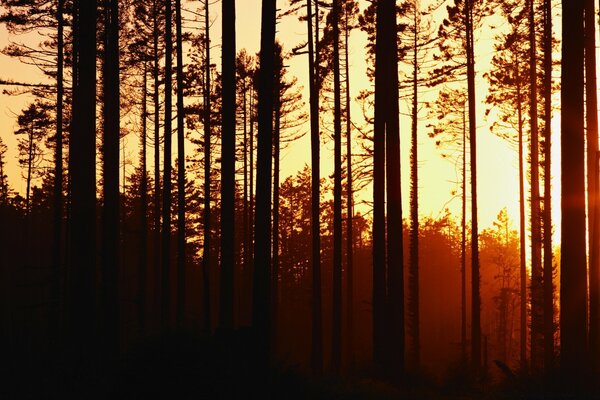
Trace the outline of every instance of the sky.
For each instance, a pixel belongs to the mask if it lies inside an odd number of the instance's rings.
[[[477,112],[479,224],[481,228],[490,227],[501,209],[506,207],[514,227],[518,228],[518,164],[516,148],[491,133],[489,127],[493,121],[484,117],[486,107],[483,101],[488,89],[483,77],[493,52],[493,37],[497,32],[485,27],[476,34]],[[433,140],[427,136],[427,110],[422,110],[419,125],[419,196],[421,216],[439,217],[447,207],[456,217],[460,217],[461,202],[459,197],[453,197],[452,191],[457,189],[458,173],[453,163],[442,157]],[[27,95],[11,96],[0,93],[0,135],[9,147],[7,171],[14,189],[23,193],[25,186],[16,157],[16,115],[30,100]],[[257,0],[236,0],[236,43],[238,50],[244,48],[253,54],[259,50],[261,1]],[[371,85],[366,75],[365,35],[358,29],[353,31],[350,38],[350,59],[351,97],[355,99],[360,91]],[[282,181],[310,163],[310,142],[308,134],[282,151],[281,169]],[[403,209],[408,217],[410,125],[408,101],[401,101],[400,129],[401,139]],[[560,237],[560,175],[559,112],[555,111],[552,123],[553,129],[553,222],[555,226],[554,242]],[[277,36],[286,51],[305,40],[307,23],[298,21],[297,16],[290,16],[277,23]],[[0,78],[31,82],[39,82],[41,78],[37,70],[0,55]],[[299,55],[288,61],[290,75],[296,76],[303,87],[304,100],[308,108],[308,56]],[[210,9],[213,21],[211,35],[215,48],[212,53],[214,63],[220,65],[220,2],[214,2]],[[333,169],[333,145],[325,142],[322,146],[322,176],[329,175]],[[4,27],[0,25],[0,47],[4,47],[11,40],[22,40],[9,36]],[[353,120],[359,124],[363,123],[360,106],[354,101],[352,110]],[[183,0],[183,7],[194,10],[200,7],[200,2]],[[368,201],[372,196],[369,187],[357,196]],[[288,0],[278,0],[277,7],[284,10],[288,5]],[[557,8],[554,9],[555,26],[560,25]],[[127,138],[127,143],[138,143],[136,138]],[[423,100],[433,100],[432,96],[424,93]],[[555,69],[554,77],[559,79],[560,71]],[[361,11],[366,5],[366,1],[360,1]],[[24,40],[35,40],[34,33]],[[554,105],[557,110],[559,106],[557,97]],[[301,128],[308,131],[308,124]]]

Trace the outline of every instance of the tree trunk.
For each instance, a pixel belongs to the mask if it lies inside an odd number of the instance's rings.
[[[308,55],[309,59],[309,92],[310,114],[311,146],[311,254],[312,276],[312,340],[311,363],[313,374],[317,376],[321,375],[323,366],[322,331],[321,286],[320,234],[320,146],[318,92],[317,80],[318,50],[314,50],[314,43],[318,43],[318,39],[313,42],[313,31],[312,0],[307,0]],[[318,12],[316,18],[316,28],[318,36]]]
[[[264,367],[268,366],[270,351],[270,306],[271,296],[270,289],[271,257],[271,203],[272,149],[273,120],[272,116],[274,91],[273,90],[275,32],[276,16],[276,0],[262,0],[261,36],[260,61],[258,95],[258,137],[256,205],[255,248],[253,304],[253,325],[256,341],[256,348],[259,366]]]
[[[377,65],[385,64],[385,91],[386,100],[384,106],[385,117],[386,151],[387,244],[388,278],[388,306],[387,317],[389,325],[390,339],[387,343],[390,353],[390,366],[392,374],[398,375],[403,373],[405,365],[404,298],[402,208],[401,197],[400,150],[399,121],[398,86],[397,35],[395,0],[384,0],[382,6],[382,13],[380,39],[384,42],[381,62]]]
[[[159,88],[160,84],[159,69],[159,62],[160,64],[158,49],[159,42],[158,7],[158,0],[153,0],[153,70],[154,90],[153,94],[154,116],[154,181],[155,186],[154,195],[154,234],[153,238],[154,276],[154,302],[155,312],[160,308],[160,275],[161,245],[160,238],[161,216],[161,189],[160,166],[160,109]]]
[[[598,199],[597,155],[598,151],[598,127],[596,81],[595,36],[595,0],[584,0],[585,12],[585,102],[587,153],[587,199],[589,250],[589,343],[592,362],[597,366],[600,353],[600,298],[599,276],[600,270],[597,248],[600,244],[596,221],[596,210]]]
[[[334,185],[333,212],[334,216],[333,237],[333,309],[332,344],[332,372],[337,375],[340,371],[341,363],[341,346],[342,334],[341,329],[342,295],[341,289],[342,281],[342,199],[341,172],[342,165],[341,156],[341,90],[340,75],[339,42],[340,0],[334,0],[332,12],[333,18],[333,67],[334,113]]]
[[[74,12],[75,18],[74,41],[76,50],[73,76],[77,77],[73,92],[72,132],[78,133],[70,136],[69,151],[70,156],[69,171],[71,195],[70,213],[71,235],[68,281],[67,344],[72,346],[77,367],[84,370],[91,368],[91,355],[94,347],[96,312],[95,301],[96,295],[95,286],[96,264],[96,174],[96,125],[96,96],[90,94],[96,93],[96,22],[97,12],[95,0],[79,1],[75,3]]]
[[[376,53],[375,68],[375,92],[374,129],[373,168],[373,293],[372,307],[373,329],[373,360],[376,367],[380,370],[385,367],[387,347],[387,331],[385,322],[386,290],[386,237],[385,214],[385,146],[386,113],[383,106],[387,100],[385,90],[387,85],[386,80],[384,56],[386,56],[382,38],[384,20],[383,15],[385,11],[385,0],[377,1],[376,16],[376,36],[375,49]]]
[[[203,221],[203,257],[202,261],[204,305],[204,329],[207,334],[211,334],[211,307],[210,284],[210,207],[211,189],[210,185],[211,149],[211,106],[210,102],[211,82],[210,59],[210,37],[209,0],[205,0],[205,56],[204,99],[203,131],[204,153],[204,198]]]
[[[64,8],[64,0],[58,0],[56,13],[57,21],[57,61],[56,80],[57,84],[56,111],[56,137],[55,160],[54,187],[53,218],[53,243],[52,264],[54,271],[52,291],[53,312],[52,319],[52,340],[56,343],[60,337],[61,323],[61,307],[62,303],[61,290],[62,242],[63,198],[63,125],[64,69],[64,20],[63,16]]]
[[[177,245],[177,301],[176,316],[177,326],[179,330],[184,328],[185,297],[186,299],[185,286],[186,244],[186,220],[185,203],[186,199],[185,192],[186,162],[185,157],[185,140],[184,123],[185,113],[183,91],[183,62],[182,29],[181,0],[176,0],[175,4],[176,10],[176,32],[177,62],[176,69],[177,91],[177,122],[178,186],[178,192]]]
[[[172,141],[172,23],[172,13],[171,0],[165,1],[165,24],[166,28],[165,37],[165,90],[164,142],[163,191],[162,224],[162,276],[161,280],[162,286],[161,317],[161,323],[163,331],[167,331],[170,329],[171,307],[170,273],[171,261],[170,241],[171,237],[171,172],[172,168],[171,163]]]
[[[525,197],[524,180],[525,182],[524,171],[524,152],[523,129],[524,123],[522,102],[522,98],[519,62],[518,57],[515,60],[515,78],[517,94],[518,141],[518,147],[519,189],[519,233],[520,247],[519,251],[520,255],[520,362],[522,370],[525,371],[527,366],[527,331],[528,327],[527,322],[527,277],[526,254],[526,242]]]
[[[471,328],[472,354],[471,352],[473,370],[477,375],[481,366],[481,337],[480,314],[481,310],[479,260],[478,233],[477,198],[477,176],[476,113],[475,106],[476,102],[475,95],[475,72],[474,49],[472,10],[473,6],[472,0],[465,0],[465,6],[467,67],[468,101],[469,137],[471,164],[471,221],[472,219],[471,240],[472,298],[472,315]]]
[[[561,92],[561,166],[562,170],[561,201],[561,240],[560,315],[561,365],[564,376],[574,386],[583,379],[582,374],[588,359],[586,346],[587,338],[586,332],[587,304],[586,248],[585,243],[586,230],[585,221],[584,130],[584,76],[584,51],[583,2],[563,1],[562,5],[563,9],[562,24],[563,28]]]
[[[554,292],[553,279],[553,263],[551,201],[551,142],[552,130],[551,126],[552,114],[552,27],[551,0],[544,0],[544,113],[545,117],[544,132],[544,163],[543,167],[544,175],[544,199],[543,222],[544,230],[543,239],[544,255],[543,266],[544,298],[544,365],[547,372],[551,371],[554,366],[554,309],[553,296]],[[594,105],[594,116],[596,114]],[[591,23],[594,24],[593,17]],[[593,70],[595,75],[595,65]]]
[[[467,183],[467,176],[466,172],[467,160],[466,145],[467,141],[466,112],[463,102],[463,133],[462,156],[462,201],[461,224],[461,353],[462,361],[466,367],[467,361],[467,313],[466,290],[466,211],[467,193],[466,189]]]
[[[143,84],[142,93],[142,111],[141,122],[142,126],[141,139],[141,159],[140,163],[141,169],[140,199],[141,205],[141,219],[140,224],[141,240],[141,244],[139,264],[139,271],[138,314],[140,335],[143,336],[146,328],[146,311],[148,276],[148,185],[147,162],[147,117],[148,113],[147,108],[147,64],[144,60]]]
[[[222,122],[223,126],[222,137],[221,172],[222,176],[221,183],[221,241],[220,312],[220,327],[224,330],[233,330],[233,318],[234,242],[235,212],[234,206],[235,200],[235,124],[236,116],[235,103],[236,99],[235,68],[235,0],[227,0],[222,2],[223,25],[222,68]]]
[[[348,362],[351,373],[354,368],[354,309],[353,305],[354,297],[354,269],[353,260],[354,254],[353,216],[353,191],[352,168],[352,147],[351,114],[350,76],[349,65],[349,35],[350,31],[349,22],[349,11],[347,6],[345,9],[345,63],[346,85],[346,168],[347,172],[346,191],[347,202],[346,241],[347,260],[346,271],[347,276],[346,283],[347,313],[347,336]]]
[[[120,118],[119,65],[119,17],[118,0],[109,0],[105,7],[105,45],[103,69],[103,97],[104,101],[103,112],[104,129],[103,144],[103,183],[102,254],[102,336],[105,342],[105,357],[115,357],[119,350],[119,236],[120,232],[119,225],[120,220],[119,209],[120,196],[119,187]]]
[[[531,200],[531,311],[532,315],[531,324],[531,365],[533,369],[540,369],[543,364],[543,305],[541,249],[540,208],[539,173],[538,103],[537,78],[537,61],[536,38],[533,0],[529,0],[528,4],[529,32],[529,54],[530,94],[529,104],[531,141],[530,146]]]
[[[417,134],[418,120],[418,88],[417,84],[418,74],[418,61],[417,57],[418,47],[418,25],[419,21],[418,16],[419,11],[418,7],[418,3],[414,2],[414,11],[413,72],[412,80],[413,90],[412,109],[410,169],[411,173],[410,190],[410,253],[409,257],[410,261],[409,266],[409,313],[410,321],[408,325],[412,342],[411,351],[411,363],[414,368],[418,370],[420,363],[420,341],[419,302],[419,232],[418,209],[418,138]]]

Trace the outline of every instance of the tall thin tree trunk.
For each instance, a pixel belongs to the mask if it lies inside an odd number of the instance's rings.
[[[76,44],[76,53],[74,73],[76,80],[73,92],[72,132],[77,132],[70,137],[69,146],[70,161],[69,166],[69,173],[71,189],[71,244],[70,249],[68,281],[67,344],[72,345],[78,368],[86,369],[91,367],[92,343],[95,337],[96,310],[95,306],[96,238],[96,161],[96,96],[90,94],[96,93],[96,22],[97,12],[95,0],[77,0],[74,6],[75,21],[74,40]]]
[[[544,0],[544,116],[545,120],[544,129],[544,163],[543,167],[544,177],[544,199],[543,222],[544,229],[543,240],[544,253],[543,266],[544,298],[544,363],[546,372],[550,371],[554,366],[554,306],[553,263],[551,201],[551,143],[552,129],[551,125],[552,115],[552,8],[550,0]],[[594,24],[593,16],[591,23]],[[595,108],[594,106],[594,115],[596,115]]]
[[[354,367],[354,310],[353,306],[354,298],[354,264],[353,259],[354,255],[353,214],[353,190],[352,167],[352,152],[351,109],[350,77],[349,62],[349,35],[350,31],[349,20],[349,11],[347,5],[345,8],[345,64],[346,86],[346,171],[347,176],[346,179],[347,214],[346,248],[347,253],[346,276],[347,320],[347,336],[348,362],[351,373]]]
[[[141,179],[140,190],[141,212],[141,222],[140,226],[141,240],[139,264],[139,270],[138,314],[140,335],[144,335],[146,327],[146,313],[148,270],[148,187],[147,160],[147,118],[148,114],[147,107],[147,62],[144,60],[142,99],[142,111],[141,122],[142,126],[141,139]]]
[[[119,254],[120,230],[119,225],[120,219],[119,211],[120,193],[119,188],[120,116],[119,55],[119,15],[118,0],[109,0],[105,7],[105,45],[103,69],[103,112],[104,129],[103,136],[103,183],[102,254],[102,329],[105,345],[106,357],[115,357],[119,350]]]
[[[541,250],[540,207],[539,174],[538,102],[537,79],[537,59],[535,21],[533,0],[528,0],[529,36],[529,52],[530,96],[529,103],[531,140],[530,149],[531,191],[531,277],[531,312],[532,316],[531,325],[531,367],[537,369],[542,368],[543,360],[543,304]]]
[[[467,141],[466,112],[463,102],[463,113],[462,158],[462,200],[461,223],[461,353],[462,361],[466,366],[467,362],[467,313],[466,290],[466,212],[467,194],[466,189],[467,183],[467,175],[466,171],[467,161],[466,145]]]
[[[524,150],[523,131],[524,121],[523,116],[522,97],[519,62],[518,57],[515,57],[515,78],[517,94],[518,141],[519,195],[519,234],[520,246],[519,250],[520,256],[520,359],[521,369],[525,371],[527,364],[527,279],[526,252],[526,230],[525,207],[526,205],[524,183],[525,179],[524,174]]]
[[[594,0],[584,0],[585,12],[585,79],[586,131],[587,151],[586,155],[587,161],[587,202],[589,246],[589,343],[592,362],[597,366],[600,353],[600,298],[600,284],[599,279],[600,267],[597,249],[600,244],[596,221],[596,205],[598,198],[597,156],[598,150],[598,131],[596,73],[595,22],[596,17]]]
[[[220,312],[220,327],[225,330],[233,330],[233,321],[234,241],[235,211],[234,207],[235,199],[235,124],[236,116],[235,103],[236,97],[235,74],[235,0],[227,0],[222,2],[223,25],[222,68],[222,129],[221,176],[221,239]]]
[[[307,0],[308,55],[309,59],[309,92],[310,114],[311,146],[311,255],[312,277],[312,309],[311,313],[312,321],[312,341],[311,364],[314,375],[319,376],[322,372],[323,357],[322,338],[321,278],[320,241],[320,135],[319,130],[318,79],[316,67],[318,63],[318,48],[315,52],[314,45],[318,40],[313,41],[313,29],[312,0]],[[316,12],[316,31],[318,36],[318,12]]]
[[[475,95],[475,72],[474,49],[473,26],[472,13],[473,5],[472,0],[466,0],[465,5],[467,65],[468,103],[469,135],[471,170],[471,217],[472,223],[471,236],[472,302],[471,340],[472,344],[472,365],[475,373],[478,373],[481,365],[481,328],[480,315],[481,309],[480,286],[478,231],[477,198],[477,160],[476,113],[475,106],[476,102]]]
[[[185,189],[186,166],[185,159],[185,140],[184,123],[185,113],[183,91],[183,55],[182,32],[181,0],[176,0],[175,4],[176,12],[176,37],[177,57],[176,61],[177,101],[177,120],[178,188],[178,192],[177,245],[177,298],[176,319],[178,329],[183,329],[184,325],[185,300],[186,296],[185,287],[186,243],[186,221],[185,200],[186,202]]]
[[[159,69],[159,35],[158,14],[159,10],[158,5],[158,0],[153,0],[153,69],[152,71],[154,83],[153,99],[154,113],[154,192],[154,226],[153,241],[154,275],[154,303],[155,311],[157,315],[160,307],[160,301],[161,297],[159,280],[161,275],[160,272],[161,248],[160,236],[161,218],[161,189],[160,166],[160,109],[159,88],[160,84]]]
[[[375,67],[375,90],[373,167],[373,288],[372,292],[373,344],[373,360],[376,367],[380,370],[385,367],[387,346],[386,311],[386,237],[385,214],[385,131],[386,127],[384,105],[387,100],[385,91],[386,81],[384,56],[386,56],[382,37],[382,24],[384,20],[383,15],[385,11],[384,1],[377,1],[376,16],[376,35],[375,50],[376,54]]]
[[[400,151],[398,88],[397,31],[395,1],[391,0],[384,0],[381,9],[383,14],[378,22],[382,23],[379,39],[384,41],[380,61],[377,66],[385,65],[384,73],[385,78],[386,98],[384,105],[385,119],[386,192],[387,206],[387,247],[388,307],[386,317],[388,321],[390,340],[386,342],[390,353],[390,366],[392,374],[398,375],[403,373],[405,366],[404,295],[402,211],[401,196]]]
[[[564,376],[573,386],[582,381],[582,374],[587,363],[587,297],[585,200],[584,123],[584,11],[583,2],[562,1],[563,10],[562,23],[563,29],[561,87],[561,166],[562,170],[561,201],[561,226],[560,322],[561,366]]]
[[[209,0],[205,0],[205,63],[204,91],[203,95],[204,99],[203,131],[204,151],[204,198],[203,221],[203,257],[202,261],[204,306],[204,329],[207,334],[211,334],[211,307],[210,284],[210,259],[211,255],[210,246],[210,207],[211,189],[210,185],[211,151],[211,101],[210,97],[211,87],[210,54],[210,30],[209,7]]]
[[[419,10],[417,1],[414,4],[414,19],[413,60],[413,74],[412,79],[413,91],[411,123],[411,145],[410,164],[411,177],[410,186],[410,228],[409,269],[409,311],[410,321],[409,326],[412,343],[411,352],[411,362],[414,368],[418,369],[420,364],[420,333],[419,302],[419,232],[418,209],[418,138],[417,134],[418,124],[418,87],[417,83],[418,75],[418,26],[419,20],[418,16]]]
[[[254,279],[253,302],[253,326],[255,334],[258,359],[258,366],[268,366],[270,351],[270,306],[271,296],[270,289],[271,257],[271,203],[272,149],[273,119],[272,114],[274,93],[273,89],[275,33],[276,15],[276,0],[262,0],[261,36],[260,59],[258,95],[258,138],[256,207]]]
[[[63,108],[64,86],[64,0],[58,0],[56,13],[57,21],[57,60],[56,81],[57,85],[56,110],[56,136],[54,186],[53,221],[53,243],[52,264],[54,271],[52,293],[53,310],[52,321],[52,340],[56,343],[60,335],[61,325],[62,298],[61,297],[62,281],[61,277],[62,253],[63,189]]]
[[[334,216],[333,237],[333,309],[332,344],[332,370],[334,374],[339,374],[341,366],[341,347],[342,333],[341,329],[342,295],[341,289],[342,281],[342,196],[341,173],[342,166],[341,155],[341,90],[340,75],[339,42],[340,0],[334,0],[332,12],[333,18],[333,75],[334,81],[333,85],[334,95],[334,185],[333,212]]]
[[[172,167],[171,163],[172,141],[172,49],[172,11],[171,0],[166,0],[165,5],[165,85],[164,148],[163,183],[164,187],[163,194],[162,221],[162,276],[161,280],[162,286],[161,317],[161,323],[163,331],[170,330],[171,308],[171,301],[170,278],[171,256],[170,246],[171,240],[171,173]]]
[[[241,313],[241,320],[245,322],[246,310],[244,306],[246,304],[247,294],[246,290],[247,282],[246,277],[250,266],[249,257],[250,253],[249,249],[250,243],[249,230],[249,211],[248,168],[248,129],[247,125],[248,121],[248,111],[247,94],[248,88],[246,78],[245,76],[242,84],[243,84],[242,114],[243,122],[243,202],[243,269],[241,279],[242,306],[240,307]]]

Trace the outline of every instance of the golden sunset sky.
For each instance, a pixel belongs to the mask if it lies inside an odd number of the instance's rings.
[[[484,101],[488,87],[483,75],[487,70],[493,52],[494,38],[502,28],[490,29],[490,24],[498,22],[493,16],[476,34],[477,97],[479,214],[481,228],[490,227],[502,207],[507,208],[515,229],[518,229],[518,165],[516,148],[491,133],[489,128],[493,120],[484,116],[486,108]],[[422,107],[419,125],[419,172],[420,176],[419,193],[421,215],[437,217],[443,213],[446,207],[460,219],[461,197],[452,198],[451,190],[456,189],[460,176],[453,163],[441,156],[434,143],[427,135],[429,131],[426,108]],[[13,189],[22,192],[26,189],[16,157],[16,115],[31,100],[27,95],[11,96],[0,94],[0,135],[9,147],[8,160],[8,175]],[[237,50],[245,48],[252,53],[259,51],[261,0],[236,0],[237,26]],[[351,61],[350,66],[352,97],[356,98],[359,92],[371,85],[366,76],[365,45],[367,36],[356,28],[350,38]],[[555,97],[553,125],[553,222],[555,226],[555,243],[560,236],[560,165],[559,98],[558,93]],[[409,101],[401,100],[401,131],[403,209],[408,216],[410,126]],[[302,168],[306,163],[310,164],[310,147],[309,134],[302,138],[282,152],[282,180]],[[306,23],[298,21],[294,15],[280,21],[277,27],[277,36],[286,51],[306,40]],[[0,55],[0,78],[31,82],[36,82],[42,79],[36,70]],[[307,56],[300,55],[293,58],[288,62],[290,75],[297,76],[303,88],[304,100],[308,109]],[[220,64],[220,1],[210,6],[213,22],[211,33],[213,42],[212,63]],[[322,173],[325,177],[332,172],[333,146],[329,143],[322,145]],[[24,39],[16,37],[9,38],[5,28],[0,25],[0,47],[4,47],[11,40],[19,41]],[[359,103],[354,102],[352,110],[353,120],[359,125],[364,123]],[[554,11],[555,37],[560,36],[560,5],[557,1]],[[435,100],[437,90],[423,89],[421,93],[423,102]],[[189,9],[197,9],[201,3],[183,0],[183,6]],[[363,199],[371,199],[371,190],[370,186],[358,196]],[[136,137],[127,138],[128,146],[135,146],[139,143]],[[278,8],[285,9],[288,5],[287,0],[278,0]],[[23,40],[32,41],[37,39],[33,33]],[[554,72],[555,79],[560,79],[560,71],[557,67]],[[435,25],[441,21],[441,14],[435,14]],[[137,152],[132,148],[131,155],[136,163]],[[360,9],[366,7],[367,1],[360,1]],[[301,129],[308,131],[308,124]],[[192,152],[189,144],[186,151]],[[441,12],[445,16],[445,6]]]

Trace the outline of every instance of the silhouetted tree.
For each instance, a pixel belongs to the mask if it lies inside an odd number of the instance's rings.
[[[74,15],[75,20],[74,37],[75,49],[74,60],[73,115],[69,145],[70,208],[71,238],[69,258],[67,312],[67,343],[73,347],[76,363],[84,369],[89,368],[95,328],[95,305],[96,233],[96,196],[95,161],[96,149],[95,144],[96,132],[95,125],[96,97],[90,94],[96,93],[96,0],[75,1]]]
[[[222,29],[223,35],[222,58],[222,120],[221,183],[221,251],[220,263],[221,267],[220,285],[220,327],[225,330],[233,329],[234,263],[234,238],[235,216],[234,204],[235,196],[235,132],[236,118],[235,114],[236,84],[235,63],[236,59],[235,40],[235,2],[232,0],[222,1]]]
[[[178,329],[182,329],[184,323],[185,301],[186,295],[185,291],[186,233],[186,213],[185,204],[186,200],[184,187],[186,179],[185,133],[184,122],[185,116],[183,78],[183,48],[182,27],[181,0],[176,0],[175,5],[176,45],[177,49],[176,70],[177,89],[176,93],[177,97],[177,132],[178,176],[177,183],[178,187],[177,208],[178,212],[177,223],[177,298],[176,319]]]
[[[258,125],[256,203],[255,245],[254,258],[253,313],[253,325],[257,348],[256,348],[259,365],[267,365],[270,353],[269,349],[270,337],[270,307],[271,295],[270,291],[271,255],[271,201],[272,155],[273,111],[274,82],[272,78],[274,74],[274,58],[276,11],[276,0],[262,0],[260,61],[258,84]]]
[[[165,4],[165,84],[164,92],[165,94],[164,127],[164,140],[163,191],[162,214],[162,276],[161,280],[162,284],[161,295],[161,324],[163,330],[168,330],[170,326],[171,293],[170,288],[170,269],[171,261],[170,256],[171,220],[171,181],[170,177],[172,168],[171,163],[172,115],[172,14],[171,0],[167,0]]]
[[[598,358],[600,354],[600,276],[599,278],[600,268],[598,249],[600,245],[600,239],[596,213],[598,209],[598,160],[598,129],[596,72],[595,37],[596,14],[594,1],[586,0],[584,4],[585,43],[584,47],[585,57],[585,109],[587,172],[587,206],[589,245],[589,334],[591,359],[594,365],[598,365]]]
[[[561,227],[560,321],[561,365],[564,378],[568,380],[573,390],[577,382],[583,379],[581,373],[586,366],[587,354],[587,295],[585,219],[584,132],[584,12],[583,2],[563,1],[562,30],[561,117],[561,167],[562,171],[561,186]]]
[[[119,9],[117,0],[109,0],[104,6],[104,42],[102,83],[103,87],[103,197],[102,220],[102,279],[101,283],[102,303],[102,335],[106,352],[105,356],[111,361],[118,354],[120,342],[119,329],[119,255],[120,243],[119,184],[120,116],[119,41]]]

